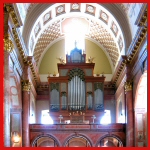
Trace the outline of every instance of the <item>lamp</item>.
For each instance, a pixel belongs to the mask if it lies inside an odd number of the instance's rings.
[[[13,143],[19,143],[20,139],[19,135],[17,131],[13,131],[15,132],[12,132],[12,139]]]

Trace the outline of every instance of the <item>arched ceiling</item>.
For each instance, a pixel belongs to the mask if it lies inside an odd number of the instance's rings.
[[[51,45],[66,37],[62,31],[62,25],[63,21],[67,18],[71,18],[76,17],[85,19],[89,23],[89,28],[88,32],[85,37],[86,38],[92,41],[101,47],[105,53],[108,58],[112,68],[113,73],[117,63],[120,58],[120,56],[125,54],[126,50],[130,44],[131,40],[131,34],[127,18],[126,13],[122,8],[123,5],[119,4],[108,4],[86,3],[56,3],[54,4],[30,4],[26,5],[26,10],[27,12],[23,31],[23,35],[25,43],[28,47],[30,54],[34,56],[37,66],[39,66],[44,53]]]

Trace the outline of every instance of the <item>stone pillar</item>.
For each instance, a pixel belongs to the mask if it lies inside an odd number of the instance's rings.
[[[5,35],[4,42],[4,146],[6,147],[10,147],[10,90],[9,73],[9,60],[10,52],[12,52],[13,48],[13,44],[11,40],[10,39],[9,35],[7,35],[9,34]]]
[[[22,107],[23,111],[22,118],[22,146],[24,147],[28,147],[30,146],[29,135],[29,116],[30,100],[30,91],[31,85],[29,81],[30,80],[23,80],[22,83]]]
[[[134,119],[133,104],[133,98],[132,83],[131,81],[127,81],[126,83],[125,81],[125,86],[126,102],[126,112],[127,116],[126,129],[126,146],[129,147],[134,147]]]

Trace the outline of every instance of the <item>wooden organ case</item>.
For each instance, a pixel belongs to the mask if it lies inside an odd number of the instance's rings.
[[[59,116],[62,115],[63,119],[61,123],[67,123],[67,121],[70,121],[70,123],[89,123],[93,122],[92,116],[94,115],[95,117],[95,123],[99,123],[100,119],[104,112],[104,86],[103,88],[105,77],[103,76],[98,76],[94,77],[93,74],[95,63],[86,63],[86,54],[82,54],[81,50],[75,47],[70,53],[70,55],[66,54],[66,64],[58,63],[57,65],[58,67],[59,77],[48,77],[49,89],[50,89],[49,94],[50,92],[50,115],[54,121],[54,123],[59,123]]]

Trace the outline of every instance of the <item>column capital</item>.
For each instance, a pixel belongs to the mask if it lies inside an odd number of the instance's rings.
[[[22,91],[30,91],[31,87],[31,82],[30,84],[29,80],[22,80]]]
[[[10,38],[9,34],[6,34],[4,38],[4,50],[10,53],[11,52],[12,52],[14,47],[13,43]]]
[[[125,91],[128,92],[126,91],[131,91],[132,89],[132,81],[126,81],[124,85]]]

